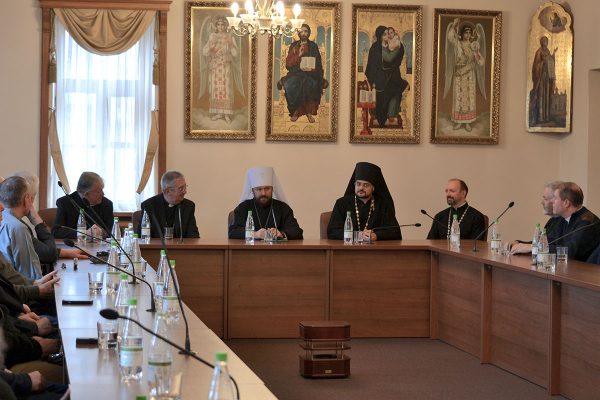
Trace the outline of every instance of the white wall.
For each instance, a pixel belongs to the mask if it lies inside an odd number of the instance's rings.
[[[597,37],[596,0],[578,0],[573,9],[575,24],[575,60],[573,133],[569,135],[530,134],[525,131],[524,107],[527,75],[526,58],[527,37],[530,18],[542,2],[530,0],[508,0],[504,2],[432,0],[423,1],[423,43],[421,145],[360,145],[348,143],[352,38],[351,2],[342,1],[342,17],[338,143],[266,143],[265,138],[267,40],[260,40],[258,73],[258,138],[252,142],[184,140],[184,0],[174,0],[168,19],[168,76],[167,167],[185,172],[189,184],[188,197],[196,202],[199,227],[203,237],[220,238],[226,236],[226,214],[237,205],[246,168],[255,165],[271,165],[275,167],[307,238],[318,238],[318,216],[322,211],[331,209],[336,198],[342,195],[355,161],[370,161],[381,165],[394,198],[400,223],[422,222],[424,227],[403,230],[406,239],[424,238],[430,225],[419,212],[422,207],[433,213],[446,206],[442,190],[449,177],[462,177],[470,186],[469,202],[491,217],[497,214],[513,199],[517,205],[504,217],[503,230],[507,237],[528,237],[535,222],[544,222],[539,202],[541,188],[545,182],[559,178],[568,178],[580,182],[585,190],[588,184],[588,72],[600,60],[597,45],[591,38]],[[433,12],[434,8],[497,9],[503,11],[502,70],[500,113],[500,144],[495,146],[433,145],[429,141],[433,32]],[[4,24],[0,26],[0,49],[12,57],[0,63],[2,136],[18,151],[7,151],[4,140],[0,161],[0,173],[26,168],[37,170],[38,162],[40,13],[34,0],[3,3]],[[383,3],[364,0],[360,3]]]

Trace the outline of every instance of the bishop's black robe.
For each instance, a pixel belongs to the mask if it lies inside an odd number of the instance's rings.
[[[436,214],[430,230],[426,239],[432,240],[441,239],[448,239],[448,221],[449,217],[451,225],[453,216],[449,214],[457,214],[457,217],[460,222],[460,234],[461,239],[475,239],[486,227],[483,214],[476,209],[468,206],[468,203],[466,203],[457,209],[450,207]]]
[[[239,204],[234,211],[234,218],[232,223],[228,229],[228,237],[231,239],[245,239],[245,228],[248,211],[252,211],[252,215],[254,223],[255,231],[265,228],[276,228],[286,236],[288,240],[299,239],[303,239],[303,232],[294,216],[293,211],[287,204],[279,200],[273,199],[271,204],[264,207],[254,201],[254,199],[249,199]],[[274,213],[275,221],[273,218]]]
[[[568,247],[568,255],[569,259],[587,262],[595,249],[600,245],[600,219],[585,207],[583,207],[579,210],[572,214],[569,221],[563,218],[559,218],[556,229],[556,237],[558,238],[585,226],[597,223],[597,225],[582,229],[562,239],[558,240],[555,244],[550,246],[550,253],[555,252],[555,246],[564,246]]]
[[[356,200],[356,204],[358,207],[360,219],[360,224],[358,223],[355,208],[355,195],[353,194],[341,198],[336,201],[327,230],[328,238],[331,239],[343,240],[344,236],[344,225],[346,217],[346,213],[350,211],[354,230],[364,230],[369,214],[372,199],[374,198],[375,202],[374,210],[368,222],[367,229],[374,229],[377,236],[377,240],[402,240],[401,230],[395,216],[395,210],[389,201],[378,196],[375,196],[366,203],[359,199]]]
[[[161,238],[161,229],[164,234],[164,227],[169,226],[174,226],[174,238],[199,238],[200,236],[195,217],[195,202],[184,198],[180,203],[174,206],[170,206],[161,192],[141,203],[141,216],[145,210],[150,217],[151,227],[151,238]],[[141,234],[141,223],[138,233]],[[158,222],[159,226],[155,226]]]

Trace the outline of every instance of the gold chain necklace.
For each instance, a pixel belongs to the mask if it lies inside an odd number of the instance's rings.
[[[375,203],[374,196],[371,200],[371,204],[369,209],[369,213],[367,219],[365,223],[364,229],[366,229],[368,225],[371,215],[374,210],[375,206]],[[355,196],[354,202],[355,207],[355,211],[357,220],[358,228],[359,231],[363,231],[360,227],[360,216],[357,203],[357,196]]]
[[[451,224],[452,208],[451,206],[450,208],[448,220],[447,231],[447,240],[450,236]],[[470,207],[470,205],[467,205],[467,207],[458,222],[460,226],[460,224],[464,218],[467,212]]]

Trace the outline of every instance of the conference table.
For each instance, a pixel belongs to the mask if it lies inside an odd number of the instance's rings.
[[[561,394],[574,399],[596,398],[600,392],[600,299],[600,266],[569,260],[567,264],[559,264],[554,272],[540,270],[531,264],[531,255],[502,255],[492,253],[485,242],[478,242],[478,251],[473,251],[473,241],[462,241],[460,250],[451,250],[447,241],[383,241],[370,244],[348,245],[332,240],[315,240],[246,244],[243,240],[175,239],[165,243],[169,256],[175,259],[183,300],[207,327],[222,338],[297,338],[300,320],[343,320],[350,323],[352,337],[427,337],[441,340],[480,358],[481,362],[493,364],[546,388],[550,394]],[[142,246],[142,255],[152,266],[157,264],[162,243],[155,239]]]
[[[72,400],[114,399],[131,400],[140,394],[148,394],[147,375],[147,354],[150,347],[151,335],[143,332],[144,350],[144,375],[141,381],[125,384],[120,381],[118,354],[116,350],[100,350],[95,346],[76,346],[76,338],[97,338],[97,321],[101,319],[99,311],[105,308],[113,308],[115,297],[106,294],[106,287],[99,294],[90,294],[88,287],[88,272],[105,271],[106,265],[92,263],[81,259],[75,272],[72,261],[65,262],[65,269],[57,267],[61,279],[59,284],[55,285],[55,295],[57,312],[64,350],[66,367],[70,385]],[[216,351],[227,351],[229,371],[238,383],[241,399],[276,399],[256,374],[201,320],[184,303],[184,308],[189,324],[191,348],[200,357],[213,364]],[[182,374],[181,399],[207,398],[213,370],[190,357],[177,354],[177,350],[173,348],[173,372]],[[154,314],[146,311],[150,306],[150,292],[146,284],[137,284],[133,290],[138,302],[139,321],[148,328],[153,329]],[[180,317],[179,323],[168,326],[168,338],[181,346],[184,346],[185,330],[183,321]],[[63,300],[93,300],[93,306],[63,305]],[[152,283],[154,274],[152,269],[148,269],[147,278]],[[87,250],[94,254],[100,247],[87,246]]]

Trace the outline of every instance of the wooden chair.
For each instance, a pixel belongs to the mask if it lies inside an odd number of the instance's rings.
[[[321,213],[320,218],[320,238],[323,239],[328,239],[327,230],[328,225],[331,218],[332,212],[329,211]]]
[[[486,229],[489,224],[489,217],[487,215],[483,215],[484,219],[484,222]],[[489,230],[486,230],[486,231],[481,239],[481,240],[486,241],[487,241],[487,237],[488,233]]]
[[[38,211],[38,213],[47,227],[51,230],[54,225],[56,217],[57,209],[58,208],[45,208],[47,209],[42,209]]]
[[[135,232],[140,232],[141,217],[142,211],[140,210],[138,210],[133,212],[131,217],[131,221],[133,224],[134,233]]]

